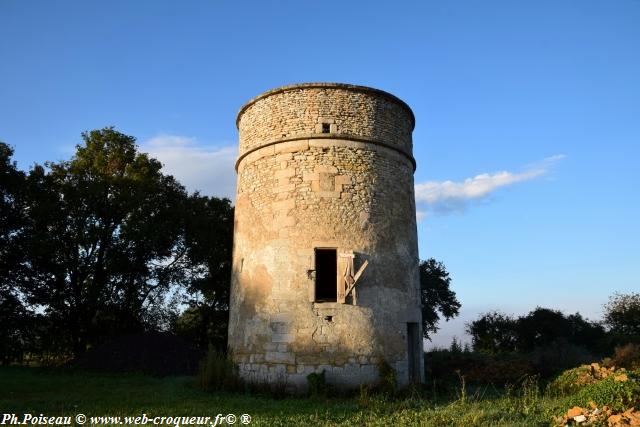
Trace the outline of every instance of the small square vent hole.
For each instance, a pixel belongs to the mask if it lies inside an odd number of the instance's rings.
[[[322,133],[330,133],[330,124],[328,123],[322,123]]]

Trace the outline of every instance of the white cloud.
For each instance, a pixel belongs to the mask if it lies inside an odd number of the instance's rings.
[[[430,181],[416,184],[415,189],[416,202],[426,204],[429,211],[433,211],[438,213],[461,212],[465,210],[470,202],[482,200],[497,189],[537,178],[548,173],[554,163],[566,157],[563,153],[546,158],[540,162],[528,166],[523,172],[515,173],[504,171],[493,173],[483,173],[467,179],[461,182],[448,181]]]
[[[236,143],[220,146],[206,145],[194,138],[176,135],[158,135],[141,144],[141,150],[162,162],[164,172],[172,175],[190,191],[198,191],[206,195],[235,199],[236,174],[234,168],[237,155],[237,147]],[[506,171],[480,174],[460,182],[447,181],[429,181],[415,185],[416,204],[422,205],[416,212],[417,221],[421,221],[432,213],[444,214],[454,212],[465,212],[470,202],[483,200],[497,189],[537,178],[547,174],[554,163],[566,157],[563,153],[546,158],[540,162],[527,166],[524,171],[517,173]]]
[[[190,191],[199,191],[205,195],[229,198],[233,200],[235,193],[236,177],[234,166],[237,155],[237,144],[230,144],[222,146],[205,145],[194,138],[175,135],[159,135],[141,144],[140,150],[162,162],[164,173],[171,174]]]

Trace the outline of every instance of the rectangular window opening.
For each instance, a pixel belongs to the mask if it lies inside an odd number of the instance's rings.
[[[337,253],[336,249],[315,249],[315,285],[315,300],[318,302],[337,302]]]
[[[322,123],[322,133],[330,133],[330,124],[328,123]]]

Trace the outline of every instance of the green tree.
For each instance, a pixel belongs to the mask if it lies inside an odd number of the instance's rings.
[[[617,293],[611,296],[608,301],[604,306],[604,321],[613,333],[620,335],[629,337],[640,338],[640,293],[632,293],[626,294]]]
[[[458,337],[454,336],[451,343],[449,347],[449,352],[456,354],[462,353],[463,349],[463,348],[460,342],[457,338]]]
[[[19,260],[15,258],[18,254],[11,251],[17,237],[22,230],[25,224],[24,217],[24,212],[23,195],[25,187],[25,174],[17,169],[17,165],[11,158],[15,151],[8,145],[0,141],[0,282],[4,284],[11,278],[9,272],[12,267],[19,264]]]
[[[189,249],[188,255],[198,274],[194,274],[188,286],[188,309],[183,312],[174,324],[174,331],[195,344],[204,352],[211,346],[222,352],[226,351],[227,338],[231,266],[231,256],[233,237],[234,212],[229,200],[205,197],[195,194],[189,199],[186,232],[186,244]]]
[[[474,351],[493,354],[504,352],[510,352],[516,350],[517,334],[517,321],[510,316],[496,311],[483,314],[476,320],[466,324],[466,331],[472,338],[472,343]]]
[[[29,328],[32,318],[32,313],[26,309],[20,294],[16,286],[16,279],[20,276],[24,260],[23,252],[17,244],[23,234],[26,223],[24,213],[25,174],[17,169],[16,163],[11,159],[14,152],[12,148],[0,141],[0,362],[7,363],[20,358],[27,344]]]
[[[591,352],[597,355],[605,355],[611,351],[611,343],[607,333],[601,322],[595,322],[584,318],[578,313],[566,316],[571,326],[568,341],[576,345],[581,346],[587,349]]]
[[[586,320],[578,313],[567,316],[560,311],[538,307],[536,309],[516,319],[498,312],[492,312],[481,315],[478,319],[467,324],[467,331],[472,337],[474,350],[489,353],[516,352],[530,352],[535,350],[549,348],[553,345],[569,345],[578,346],[597,354],[601,354],[606,351],[606,334],[602,326],[597,323]]]
[[[443,263],[431,258],[425,261],[421,261],[419,265],[419,273],[421,290],[420,294],[422,309],[422,318],[423,334],[425,338],[429,339],[430,335],[438,330],[438,324],[441,314],[447,321],[458,315],[461,305],[458,301],[455,293],[450,289],[451,279]]]
[[[24,208],[25,174],[17,169],[17,165],[11,158],[14,152],[10,146],[0,141],[0,292],[7,292],[14,287],[14,280],[23,260],[22,254],[16,245],[26,225]]]
[[[34,167],[27,178],[29,221],[21,247],[28,256],[29,271],[24,274],[21,286],[30,304],[40,307],[55,327],[64,332],[64,337],[75,356],[82,354],[88,346],[115,334],[159,326],[157,313],[164,313],[172,287],[187,286],[197,269],[189,259],[185,233],[188,198],[186,191],[174,178],[161,173],[161,163],[136,150],[135,138],[118,132],[110,127],[81,134],[85,143],[79,146],[71,160]]]
[[[571,335],[571,324],[561,311],[538,307],[527,315],[518,318],[516,327],[517,331],[517,346],[519,350],[524,352],[531,351],[537,348],[545,347],[559,339],[568,339]]]

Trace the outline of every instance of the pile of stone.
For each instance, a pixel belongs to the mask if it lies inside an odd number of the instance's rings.
[[[604,379],[611,377],[616,381],[628,381],[627,369],[614,366],[609,367],[596,363],[592,363],[589,365],[583,365],[578,370],[579,374],[573,383],[574,386],[580,387],[598,382]]]
[[[587,425],[603,425],[606,421],[606,425],[610,427],[635,426],[640,426],[640,413],[633,408],[629,408],[623,412],[615,413],[607,406],[599,408],[591,401],[588,409],[576,406],[568,410],[565,415],[555,420],[557,426]]]
[[[613,376],[615,381],[627,381],[628,379],[625,368],[622,368],[614,366],[609,367],[603,366],[597,363],[591,363],[589,366],[589,372],[592,378],[596,381],[604,379]]]
[[[640,412],[633,407],[621,412],[615,411],[606,405],[599,407],[594,402],[590,402],[587,408],[575,406],[570,409],[564,415],[554,419],[556,426],[593,425],[606,425],[610,427],[627,426],[635,426],[640,427]],[[605,366],[598,363],[592,363],[589,365],[583,365],[573,371],[576,375],[569,384],[564,385],[565,390],[575,390],[591,384],[596,383],[605,379],[611,378],[616,382],[623,382],[630,381],[629,372],[624,368],[613,366]]]

